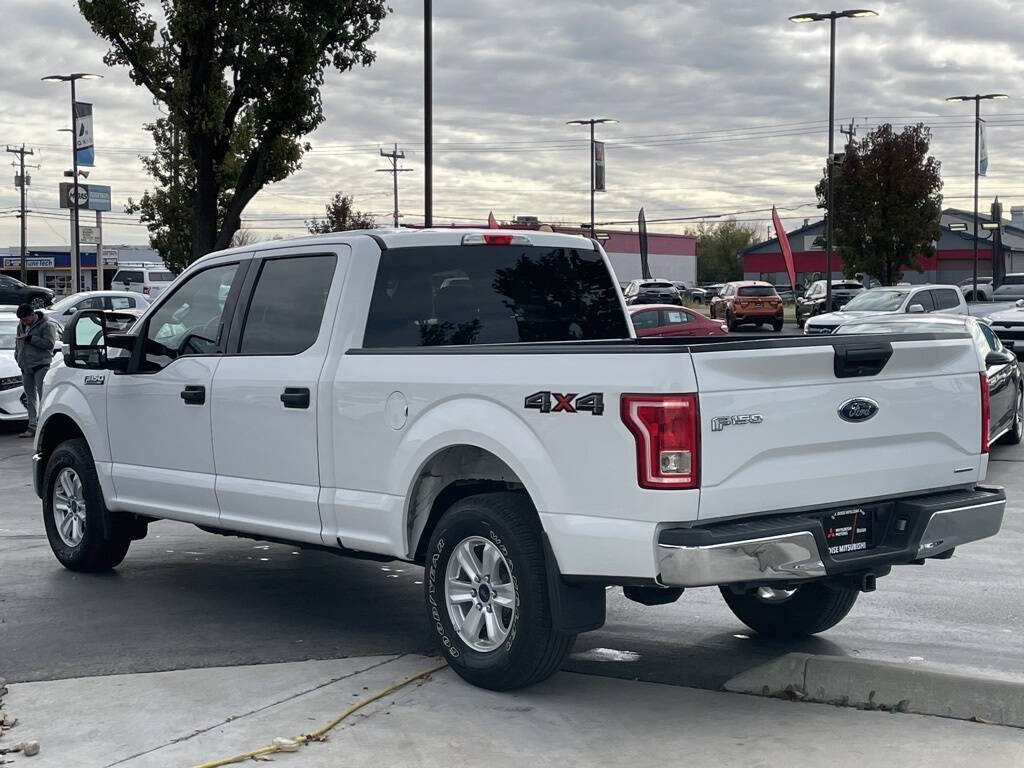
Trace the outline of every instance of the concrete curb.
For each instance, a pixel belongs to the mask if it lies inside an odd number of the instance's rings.
[[[938,672],[923,667],[845,657],[790,653],[768,663],[740,673],[725,683],[723,689],[727,691],[770,696],[791,695],[805,700],[874,709],[934,715],[1024,728],[1024,683]]]

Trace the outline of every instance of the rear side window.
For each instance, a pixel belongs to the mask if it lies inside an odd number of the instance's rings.
[[[239,354],[256,355],[293,355],[304,351],[316,341],[321,325],[328,294],[333,281],[336,259],[335,255],[318,255],[264,260],[246,315],[241,338]]]
[[[126,282],[139,283],[143,282],[143,271],[118,271],[112,280],[113,284],[120,284]]]
[[[679,310],[663,310],[661,313],[663,319],[662,322],[663,325],[675,325],[684,324],[690,321],[689,313]]]
[[[134,298],[118,296],[110,297],[111,308],[115,310],[134,308],[136,307],[136,302]]]
[[[742,286],[738,288],[738,295],[745,297],[771,297],[776,295],[775,289],[770,286]]]
[[[172,273],[168,271],[149,271],[149,281],[154,282],[171,282],[174,278]]]
[[[628,338],[630,334],[613,279],[598,252],[563,248],[482,245],[390,249],[382,252],[368,316],[363,347],[429,346]]]
[[[635,329],[645,329],[659,326],[658,312],[654,310],[639,312],[632,315],[632,321]]]
[[[934,301],[936,310],[957,308],[960,304],[959,298],[954,290],[950,289],[939,289],[931,291]]]

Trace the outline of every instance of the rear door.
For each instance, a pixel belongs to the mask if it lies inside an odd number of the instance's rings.
[[[320,544],[321,524],[318,503],[320,484],[317,439],[318,382],[325,360],[350,247],[343,245],[322,248],[316,251],[288,249],[255,262],[248,276],[252,291],[243,291],[235,327],[214,380],[212,401],[213,445],[217,476],[216,488],[222,528]]]
[[[761,512],[830,506],[861,500],[926,491],[978,481],[980,467],[981,404],[978,355],[970,337],[941,338],[851,336],[826,339],[781,339],[766,347],[759,341],[693,347],[692,359],[698,382],[701,429],[701,519],[740,516]],[[867,418],[850,421],[839,415],[843,405],[854,399],[867,401],[862,416],[874,405],[877,410]]]

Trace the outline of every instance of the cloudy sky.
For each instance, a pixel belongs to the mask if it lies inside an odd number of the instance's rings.
[[[827,146],[828,25],[793,25],[787,16],[816,8],[780,0],[590,0],[437,0],[434,4],[435,90],[434,223],[483,221],[491,210],[500,219],[533,214],[545,220],[578,223],[589,217],[586,128],[565,126],[565,120],[594,116],[618,118],[620,124],[600,127],[599,136],[607,141],[608,192],[598,195],[597,221],[630,221],[644,205],[649,220],[689,218],[739,212],[735,217],[765,229],[771,204],[778,205],[788,227],[816,215],[813,190]],[[989,120],[989,176],[981,180],[982,207],[998,194],[1006,206],[1024,203],[1024,47],[1024,21],[1019,0],[911,0],[868,4],[880,17],[839,22],[836,123],[855,122],[859,136],[881,122],[930,124],[934,132],[932,151],[942,163],[947,206],[971,207],[973,105],[944,103],[944,96],[1004,90],[1012,99],[982,105]],[[142,124],[157,115],[147,91],[133,87],[123,69],[107,69],[101,60],[106,47],[80,18],[72,0],[4,0],[5,49],[0,69],[0,143],[34,147],[29,225],[29,246],[68,243],[68,226],[57,210],[57,185],[68,162],[68,87],[39,83],[43,74],[81,70],[102,73],[106,79],[82,84],[79,99],[94,102],[97,165],[89,180],[113,186],[115,215],[149,184],[137,157],[151,146]],[[397,141],[412,172],[401,174],[401,209],[407,222],[422,222],[422,4],[416,0],[390,0],[393,10],[375,41],[378,61],[368,69],[328,74],[323,96],[328,121],[310,138],[313,148],[294,177],[265,189],[248,208],[245,224],[261,236],[301,234],[304,219],[321,212],[324,201],[338,189],[355,196],[356,207],[376,213],[384,224],[391,213],[391,181],[377,150]],[[0,176],[0,247],[18,243],[13,168]],[[109,216],[104,239],[109,243],[145,243],[146,230],[122,214]],[[651,224],[652,231],[684,231],[686,221]]]

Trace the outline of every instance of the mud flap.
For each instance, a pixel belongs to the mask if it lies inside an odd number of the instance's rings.
[[[542,533],[542,539],[552,617],[552,629],[569,634],[577,634],[598,629],[604,625],[606,618],[605,586],[601,584],[569,584],[562,578],[558,564],[546,533]]]

